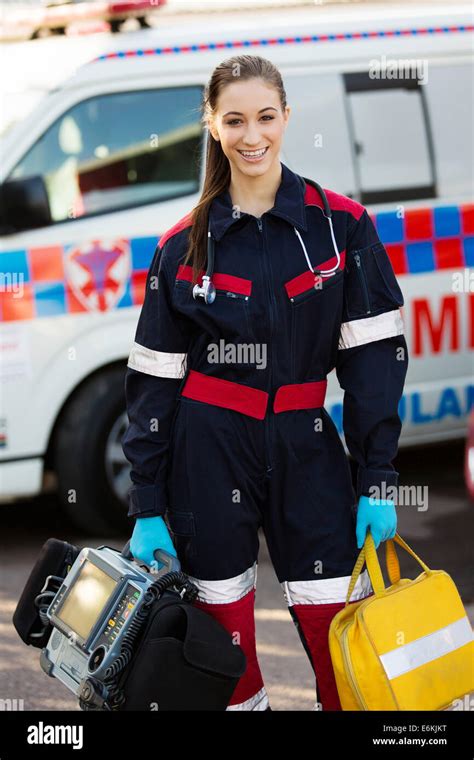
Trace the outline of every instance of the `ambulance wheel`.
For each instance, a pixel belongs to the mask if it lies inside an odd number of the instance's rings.
[[[130,476],[130,465],[123,453],[120,442],[128,422],[125,409],[124,380],[124,368],[114,367],[92,377],[81,386],[65,408],[58,423],[54,447],[54,459],[58,482],[59,496],[66,512],[75,526],[91,535],[100,536],[129,533],[133,525],[128,515],[127,493],[131,485]]]

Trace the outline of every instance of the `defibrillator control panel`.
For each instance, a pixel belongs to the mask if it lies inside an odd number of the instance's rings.
[[[102,633],[99,638],[95,640],[95,646],[105,645],[108,648],[116,639],[120,634],[128,617],[129,617],[141,595],[139,590],[133,584],[127,584],[125,592],[121,597],[115,607],[112,613],[108,618]]]

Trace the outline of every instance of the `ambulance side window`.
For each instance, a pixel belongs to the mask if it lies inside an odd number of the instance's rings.
[[[195,193],[199,190],[199,170],[197,158],[201,150],[202,133],[199,110],[202,87],[190,86],[130,91],[95,96],[80,102],[61,115],[34,144],[12,171],[8,179],[19,179],[40,175],[45,181],[53,221],[57,222],[130,208]]]
[[[344,86],[339,72],[323,72],[310,70],[304,73],[287,73],[285,77],[285,86],[288,102],[293,108],[293,115],[289,121],[282,151],[288,165],[302,175],[317,181],[324,187],[332,188],[345,195],[354,197],[357,187],[352,157],[350,135],[346,118]]]
[[[353,159],[358,180],[358,200],[363,204],[393,202],[435,197],[437,194],[433,145],[425,92],[421,82],[422,70],[399,78],[371,77],[367,71],[343,74],[347,103],[347,113],[353,145]]]

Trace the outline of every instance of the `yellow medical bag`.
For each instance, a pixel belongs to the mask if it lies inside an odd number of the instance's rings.
[[[446,571],[430,569],[398,535],[385,542],[387,570],[391,585],[386,589],[373,539],[369,531],[352,573],[345,605],[332,619],[329,631],[329,646],[342,710],[424,710],[463,709],[464,697],[474,690],[474,649],[472,628],[455,584]],[[395,541],[415,558],[424,570],[414,579],[401,579]],[[365,561],[374,592],[364,599],[349,601]]]

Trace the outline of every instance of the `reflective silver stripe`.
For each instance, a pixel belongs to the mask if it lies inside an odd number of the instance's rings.
[[[473,633],[469,620],[466,616],[449,625],[379,656],[387,676],[390,680],[439,658],[467,644],[473,640]]]
[[[286,581],[280,584],[283,589],[285,598],[288,606],[299,604],[324,604],[341,602],[346,600],[347,593],[349,586],[351,576],[340,576],[342,577],[305,581]],[[367,569],[359,574],[350,601],[366,597],[373,591]]]
[[[159,377],[164,377],[178,379],[184,377],[186,370],[187,353],[170,353],[149,349],[135,342],[132,347],[128,361],[128,367],[147,374]]]
[[[256,563],[241,574],[227,579],[219,580],[202,580],[188,575],[189,580],[196,585],[199,591],[198,598],[199,601],[216,604],[223,604],[233,602],[238,600],[245,596],[252,588],[256,588],[257,570],[257,561]]]
[[[251,710],[260,711],[266,710],[269,704],[268,696],[265,687],[262,687],[255,695],[241,703],[226,706],[226,711],[246,710],[249,711]]]
[[[371,317],[368,317],[347,322],[341,324],[341,328],[338,349],[345,349],[394,336],[404,334],[404,324],[399,307],[398,309]]]

